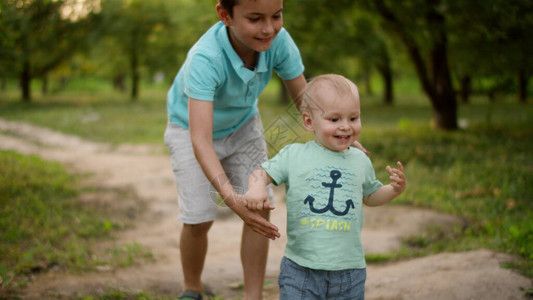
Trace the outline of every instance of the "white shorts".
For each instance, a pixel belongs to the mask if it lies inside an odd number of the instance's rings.
[[[217,200],[217,193],[205,176],[194,154],[190,137],[189,130],[169,122],[164,135],[165,143],[171,155],[173,171],[178,192],[178,201],[180,209],[180,221],[186,224],[197,224],[211,221],[215,219],[219,204]],[[256,115],[237,130],[226,137],[214,140],[214,149],[225,171],[227,176],[237,193],[242,194],[246,192],[247,188],[248,178],[252,171],[261,165],[268,157],[260,116]],[[273,192],[269,185],[268,192],[271,203],[273,200]]]

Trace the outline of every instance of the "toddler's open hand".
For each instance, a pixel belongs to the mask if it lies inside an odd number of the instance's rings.
[[[385,167],[390,175],[391,185],[393,187],[394,191],[398,193],[399,194],[406,190],[406,179],[404,171],[404,168],[401,162],[397,161],[398,168],[393,168],[389,166]]]

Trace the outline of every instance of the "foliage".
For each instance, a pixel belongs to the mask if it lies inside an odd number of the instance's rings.
[[[522,69],[530,72],[533,67],[533,61],[528,55],[533,49],[533,42],[528,37],[533,27],[533,17],[531,13],[533,5],[530,1],[510,1],[492,0],[488,3],[484,1],[451,1],[447,8],[454,17],[449,24],[451,35],[450,34],[451,47],[450,51],[453,57],[454,67],[459,74],[470,74],[475,77],[484,76],[495,77],[500,81],[516,77]],[[476,14],[468,13],[475,10]]]
[[[525,102],[532,64],[527,54],[532,51],[532,41],[526,37],[533,25],[531,1],[519,0],[462,1],[452,0],[427,1],[415,0],[399,2],[389,1],[356,1],[294,0],[284,2],[284,23],[300,48],[306,68],[306,75],[311,76],[327,72],[339,73],[367,83],[359,87],[364,91],[372,92],[369,75],[377,70],[381,77],[384,100],[392,101],[394,80],[401,76],[409,76],[416,68],[406,63],[407,48],[402,47],[403,40],[379,25],[383,19],[375,8],[380,3],[394,12],[401,26],[407,28],[412,42],[417,45],[423,62],[427,63],[430,59],[428,52],[432,43],[441,38],[435,34],[440,30],[448,41],[449,66],[454,79],[454,90],[467,88],[457,86],[458,82],[472,84],[471,90],[488,93],[492,96],[517,92]],[[66,85],[72,76],[81,75],[101,76],[120,89],[130,88],[130,96],[137,97],[139,80],[143,78],[147,81],[163,80],[167,83],[173,79],[191,45],[217,20],[213,0],[149,1],[125,1],[121,0],[83,1],[85,14],[81,15],[70,7],[75,1],[53,1],[49,0],[27,1],[2,0],[0,8],[0,78],[21,78],[29,56],[31,69],[24,71],[32,78],[52,74]],[[427,22],[431,16],[441,16],[444,21],[440,24]],[[429,75],[445,65],[431,67],[427,66]],[[127,75],[131,82],[125,82]]]
[[[2,35],[0,35],[0,45],[2,49],[0,56],[0,75],[8,75],[20,78],[23,99],[29,101],[31,97],[29,88],[32,78],[44,77],[51,71],[70,58],[75,51],[82,48],[87,40],[88,32],[92,18],[72,19],[61,14],[70,5],[65,1],[38,0],[34,1],[18,1],[2,0],[0,15],[2,25]]]
[[[348,1],[332,1],[313,0],[310,5],[309,1],[303,0],[299,1],[288,1],[284,4],[285,24],[299,47],[306,67],[306,75],[310,77],[323,73],[339,73],[351,78],[362,78],[366,84],[359,87],[371,92],[368,80],[368,76],[372,70],[376,70],[383,76],[382,81],[392,83],[392,60],[386,36],[378,25],[377,18],[371,14]],[[385,89],[383,93],[385,101],[392,102],[392,85],[389,90]]]
[[[130,95],[132,99],[138,98],[138,87],[141,74],[140,69],[145,63],[150,55],[155,42],[160,41],[163,33],[168,31],[170,23],[168,10],[161,1],[135,1],[109,0],[102,2],[102,24],[103,32],[107,38],[114,41],[118,48],[115,54],[117,58],[123,57],[127,68],[127,73],[130,74],[131,82],[131,91]],[[118,70],[118,76],[123,76],[126,72]]]
[[[206,14],[207,6],[207,1],[168,1],[164,0],[150,1],[139,1],[107,0],[102,2],[102,12],[100,13],[101,25],[99,29],[100,39],[92,49],[90,59],[96,62],[105,76],[120,84],[119,88],[125,89],[126,74],[130,79],[130,96],[133,100],[137,99],[140,81],[143,77],[149,82],[156,80],[170,79],[174,77],[190,46],[208,27],[213,21],[214,10],[209,6],[212,14]]]

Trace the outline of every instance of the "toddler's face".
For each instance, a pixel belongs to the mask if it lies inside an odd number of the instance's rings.
[[[224,23],[229,27],[233,45],[240,56],[243,51],[249,51],[251,50],[259,52],[265,51],[269,49],[274,39],[283,26],[283,20],[282,16],[283,0],[241,0],[233,7],[233,17],[229,17],[229,21]]]
[[[315,133],[315,141],[320,145],[330,150],[338,152],[346,151],[358,138],[362,128],[360,116],[360,111],[359,94],[339,97],[333,88],[325,87],[318,91],[313,99],[317,108],[308,113],[303,112],[304,125]]]

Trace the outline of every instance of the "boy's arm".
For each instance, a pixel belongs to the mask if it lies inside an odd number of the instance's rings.
[[[238,201],[240,196],[234,190],[214,150],[212,134],[213,114],[213,103],[209,101],[203,101],[189,98],[189,129],[193,148],[195,156],[207,178],[220,195],[224,202],[248,225],[256,232],[272,239],[280,236],[278,228],[264,218],[257,212],[248,210],[241,201]]]
[[[268,193],[266,192],[266,188],[268,184],[272,183],[272,179],[261,166],[252,172],[253,173],[249,176],[248,185],[248,190],[243,196],[243,201],[246,207],[251,210],[260,210],[267,209],[271,210],[274,209],[269,200]]]
[[[297,77],[293,79],[289,80],[283,80],[284,84],[288,91],[290,96],[298,109],[299,109],[301,100],[300,98],[301,94],[307,83],[305,76],[302,74]]]
[[[386,168],[390,176],[391,183],[383,186],[373,193],[367,196],[363,199],[364,204],[368,206],[377,206],[385,204],[389,202],[393,199],[399,195],[405,190],[406,186],[406,179],[403,166],[401,162],[397,162],[398,169],[387,166]]]

